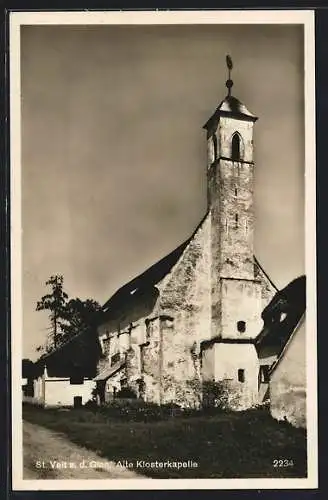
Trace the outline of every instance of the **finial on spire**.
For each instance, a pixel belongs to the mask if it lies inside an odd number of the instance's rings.
[[[231,71],[233,67],[232,59],[231,59],[230,55],[226,55],[226,62],[228,70],[228,79],[226,82],[226,86],[228,90],[228,96],[232,95],[231,94],[231,89],[233,85],[233,81],[231,79]]]

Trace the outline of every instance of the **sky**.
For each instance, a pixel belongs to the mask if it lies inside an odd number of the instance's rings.
[[[21,27],[22,196],[23,330],[23,356],[37,359],[36,347],[45,342],[49,325],[46,312],[36,312],[36,303],[47,291],[45,283],[49,276],[58,273],[64,275],[64,288],[71,297],[92,298],[102,304],[120,287],[171,251],[190,236],[206,211],[206,135],[202,127],[226,94],[225,82],[227,78],[225,55],[230,54],[234,62],[232,91],[259,119],[255,125],[255,255],[279,289],[304,272],[304,89],[303,32],[301,26],[281,25],[47,26]]]

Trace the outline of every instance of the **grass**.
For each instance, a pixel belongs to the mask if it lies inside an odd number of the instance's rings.
[[[43,409],[24,404],[23,419],[64,434],[73,442],[94,451],[104,458],[117,462],[126,460],[135,463],[139,460],[152,461],[191,461],[199,463],[197,468],[185,468],[175,469],[151,468],[139,469],[139,473],[156,478],[225,478],[306,477],[306,434],[304,429],[293,428],[289,423],[275,421],[266,410],[259,409],[236,413],[219,411],[214,414],[174,418],[153,422],[144,422],[122,421],[98,410],[82,409],[63,411],[56,409]],[[293,461],[293,465],[274,467],[274,463],[277,459]]]

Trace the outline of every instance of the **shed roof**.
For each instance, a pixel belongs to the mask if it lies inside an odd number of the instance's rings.
[[[118,371],[124,367],[125,363],[125,361],[120,361],[111,366],[110,366],[105,369],[96,376],[93,380],[96,381],[104,381],[111,377],[112,376]]]

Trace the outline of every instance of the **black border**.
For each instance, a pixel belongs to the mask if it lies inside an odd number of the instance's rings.
[[[319,469],[319,488],[321,493],[327,489],[327,471],[324,445],[327,441],[327,425],[326,427],[328,402],[325,377],[326,375],[324,354],[327,347],[327,338],[325,334],[325,298],[328,294],[327,285],[327,276],[328,264],[326,258],[328,246],[325,230],[327,223],[328,201],[324,188],[328,185],[328,178],[325,155],[326,143],[325,131],[328,120],[328,45],[327,41],[328,27],[328,9],[316,10],[315,23],[315,45],[316,69],[315,73],[316,81],[316,161],[317,177],[316,181],[317,197],[316,203],[317,219],[316,223],[317,237],[317,319],[318,385],[318,422],[319,444],[318,449]]]
[[[108,498],[108,496],[124,498],[134,495],[150,498],[156,497],[162,499],[175,493],[195,498],[200,494],[207,496],[221,495],[221,498],[251,499],[261,496],[270,500],[276,498],[302,500],[321,496],[325,493],[327,472],[325,455],[328,421],[325,416],[328,404],[327,400],[325,360],[327,341],[327,335],[325,331],[326,319],[323,312],[328,294],[326,277],[328,264],[326,258],[328,251],[325,233],[328,208],[328,197],[324,188],[328,187],[326,133],[328,121],[328,7],[328,1],[296,0],[292,1],[278,0],[274,3],[263,3],[258,0],[231,0],[208,1],[203,5],[183,4],[186,2],[147,2],[137,5],[132,1],[98,2],[73,1],[45,2],[41,0],[25,0],[6,1],[0,12],[1,28],[0,37],[1,67],[0,104],[1,133],[0,138],[0,195],[0,252],[0,304],[2,344],[4,348],[0,349],[0,392],[3,396],[0,408],[4,421],[0,428],[0,470],[0,492],[4,493],[5,498],[29,499],[46,497],[59,499],[76,498]],[[315,9],[316,65],[316,143],[317,165],[317,278],[318,287],[317,300],[318,324],[319,449],[319,490],[172,490],[144,491],[140,490],[84,491],[11,491],[11,402],[10,389],[11,385],[10,356],[10,183],[9,174],[10,156],[9,143],[10,137],[9,92],[8,24],[9,11],[34,11],[127,10],[210,10],[229,9],[241,9],[268,9],[273,10],[298,9]]]

